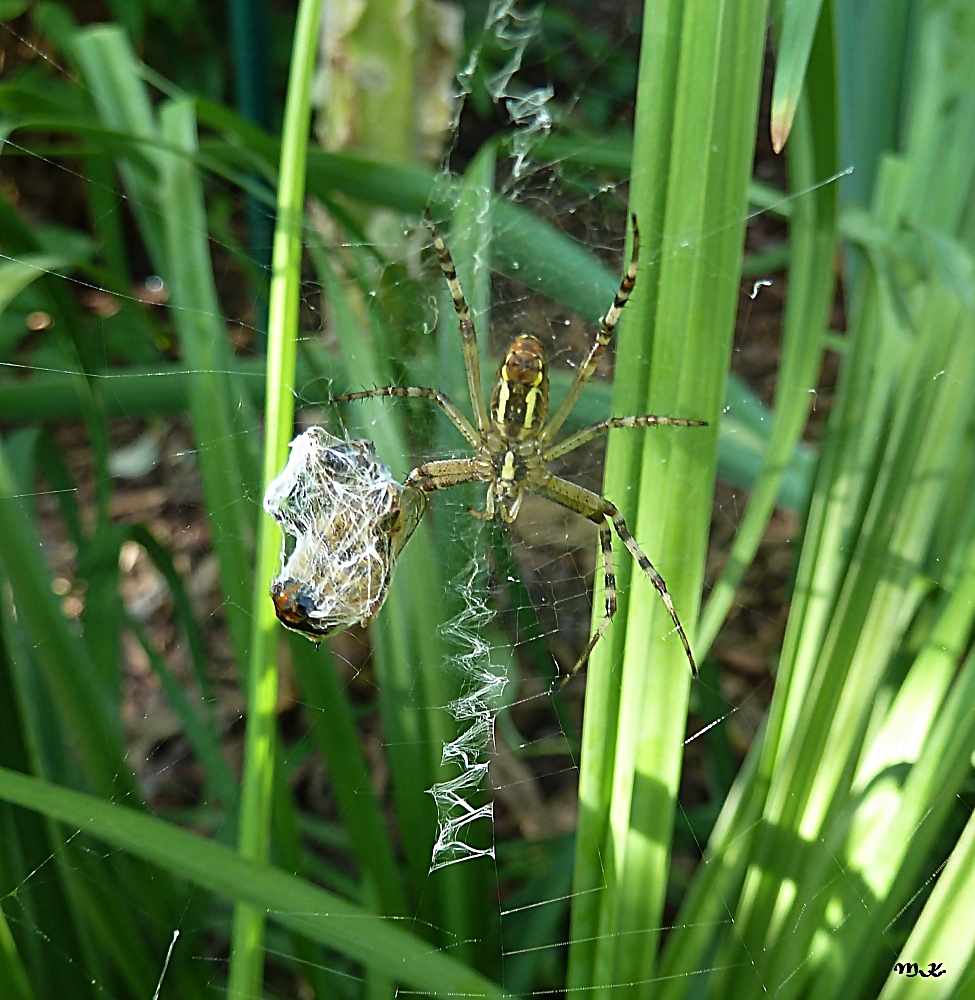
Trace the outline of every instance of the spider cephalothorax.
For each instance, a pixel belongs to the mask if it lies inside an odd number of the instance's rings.
[[[528,334],[519,335],[510,343],[495,380],[488,410],[482,393],[478,350],[473,322],[449,252],[427,213],[436,251],[457,312],[474,417],[474,425],[444,394],[429,388],[392,386],[340,396],[336,400],[354,400],[377,396],[429,398],[436,401],[476,453],[472,457],[435,461],[419,466],[409,475],[406,486],[426,493],[466,483],[483,482],[487,484],[485,508],[473,515],[489,520],[497,516],[509,524],[517,518],[525,492],[532,492],[585,516],[598,525],[604,568],[606,612],[581,657],[564,681],[579,671],[616,612],[616,591],[612,549],[613,529],[664,600],[695,676],[696,668],[689,644],[664,581],[629,532],[617,508],[609,500],[550,473],[546,465],[615,427],[706,426],[704,421],[648,415],[612,417],[554,443],[556,437],[609,344],[616,325],[635,284],[639,247],[639,229],[633,215],[633,252],[617,293],[569,390],[552,417],[548,418],[549,382],[543,344]]]

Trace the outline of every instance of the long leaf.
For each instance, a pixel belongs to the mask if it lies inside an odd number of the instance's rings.
[[[122,29],[114,25],[97,25],[73,35],[71,48],[80,65],[100,118],[107,127],[150,142],[160,138],[158,126],[146,88],[141,84],[134,55]],[[150,155],[138,162],[128,157],[120,164],[120,172],[130,197],[130,203],[156,269],[165,274],[168,255],[164,230],[164,215],[157,201],[158,165]]]
[[[750,159],[758,94],[757,60],[763,43],[765,8],[759,1],[726,13],[724,4],[667,5],[645,21],[637,113],[631,203],[646,236],[648,252],[621,335],[616,371],[629,372],[625,383],[617,385],[618,412],[656,412],[716,420],[723,395],[741,252]],[[640,994],[649,991],[669,863],[669,844],[680,763],[689,674],[679,642],[660,643],[672,631],[655,590],[626,560],[622,565],[624,616],[590,666],[583,743],[580,822],[574,890],[579,896],[573,912],[569,988],[635,983]],[[714,430],[680,436],[646,435],[642,443],[610,436],[605,489],[629,520],[636,538],[658,564],[691,634],[699,597],[717,442]],[[710,274],[723,276],[716,289]]]
[[[112,710],[95,678],[95,671],[84,647],[70,629],[51,587],[50,573],[33,525],[20,498],[23,492],[12,475],[3,445],[0,445],[0,558],[9,579],[20,617],[34,645],[35,655],[45,671],[45,678],[58,706],[63,726],[77,744],[96,788],[106,795],[135,794],[131,773],[124,763],[118,729],[113,720]]]
[[[2,799],[42,813],[167,870],[176,876],[232,900],[245,902],[267,914],[279,924],[334,949],[400,983],[435,996],[465,995],[499,999],[507,996],[500,987],[380,917],[279,870],[250,862],[226,847],[194,835],[163,821],[0,767],[0,795]]]
[[[178,412],[188,407],[194,380],[207,380],[207,372],[190,371],[183,365],[161,364],[149,367],[133,366],[95,374],[90,382],[107,416],[153,416]],[[773,421],[770,411],[743,380],[731,372],[728,379],[719,439],[718,477],[745,490],[753,488],[766,463],[765,455]],[[0,383],[0,420],[7,422],[52,423],[80,418],[84,411],[73,376],[50,373]],[[354,388],[339,364],[318,350],[321,371],[315,373],[299,361],[296,389],[298,406],[317,408],[334,394]],[[809,445],[799,441],[783,474],[777,504],[801,511],[805,506],[810,492],[815,453]],[[611,392],[602,381],[593,381],[565,424],[566,433],[592,424],[611,416]],[[263,403],[265,376],[263,363],[249,359],[234,359],[230,371],[241,380],[255,406]],[[551,377],[553,406],[557,405],[568,387],[569,375],[556,370]],[[492,358],[483,364],[488,370],[497,364]]]
[[[293,432],[295,366],[299,308],[306,159],[310,118],[310,93],[323,0],[301,0],[295,31],[281,150],[268,322],[268,353],[263,480],[265,490],[286,463],[288,444]],[[260,514],[253,598],[248,677],[248,719],[242,789],[239,849],[243,858],[263,863],[269,856],[272,795],[274,782],[278,686],[277,643],[280,631],[269,595],[271,580],[277,570],[281,543],[281,530],[268,514]],[[235,909],[228,996],[242,1000],[262,992],[264,960],[264,912],[242,904]]]
[[[387,916],[405,916],[407,912],[405,892],[379,802],[372,790],[368,766],[360,745],[351,703],[343,688],[333,659],[323,650],[316,651],[303,637],[294,636],[289,645],[304,698],[313,714],[310,721],[312,738],[319,747],[328,765],[331,784],[339,804],[341,818],[349,832],[349,840],[361,871],[371,877],[375,894],[381,902],[381,912]]]
[[[808,80],[810,84],[799,105],[797,134],[793,137],[789,157],[790,188],[795,195],[789,224],[791,250],[781,363],[777,380],[773,429],[765,457],[765,466],[755,485],[744,521],[738,529],[725,569],[709,597],[695,641],[695,654],[703,661],[733,601],[734,594],[757,551],[807,418],[819,372],[823,338],[833,301],[838,192],[836,184],[837,130],[831,3],[826,3]],[[786,4],[786,24],[792,8]]]
[[[0,312],[4,311],[16,295],[38,278],[44,275],[65,267],[72,263],[69,259],[45,254],[30,254],[22,256],[15,260],[8,258],[0,267]]]
[[[969,821],[917,922],[897,959],[908,966],[917,963],[924,973],[944,971],[934,980],[939,996],[964,997],[972,992],[972,962],[975,955],[975,928],[968,919],[970,903],[975,893],[975,814]],[[912,977],[899,974],[894,967],[880,995],[880,1000],[911,1000],[932,994],[930,989],[924,989],[929,980],[916,975]]]
[[[789,135],[798,106],[817,29],[823,0],[785,0],[782,18],[773,89],[771,113],[771,138],[774,151],[781,152]],[[831,37],[827,43],[832,51]]]
[[[227,599],[225,609],[240,669],[247,661],[250,622],[247,613],[251,573],[248,555],[253,541],[254,500],[246,494],[235,441],[240,429],[234,418],[237,401],[228,377],[230,350],[212,276],[202,186],[190,159],[173,155],[161,158],[165,203],[170,206],[164,217],[168,267],[164,273],[171,286],[176,324],[189,369],[207,374],[192,381],[190,406],[214,544],[220,563],[221,582]],[[196,143],[196,124],[191,101],[166,103],[160,110],[161,133],[173,145],[192,153]]]

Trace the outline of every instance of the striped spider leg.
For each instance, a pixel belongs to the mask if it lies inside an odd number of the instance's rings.
[[[409,475],[406,485],[426,493],[478,481],[488,485],[484,510],[470,512],[481,519],[514,523],[526,493],[531,492],[584,516],[598,525],[604,572],[606,600],[605,614],[579,660],[562,681],[563,685],[582,668],[616,611],[617,600],[612,548],[613,530],[659,593],[671,617],[694,676],[698,674],[691,649],[664,580],[631,535],[618,509],[608,499],[551,474],[546,465],[614,428],[670,426],[685,427],[707,426],[703,421],[652,415],[612,417],[558,441],[554,440],[575,405],[610,342],[623,309],[635,285],[640,242],[637,221],[633,215],[633,252],[619,289],[564,400],[548,421],[549,381],[544,346],[533,336],[522,333],[512,340],[498,370],[488,404],[481,391],[478,349],[473,322],[449,251],[427,212],[426,220],[457,313],[474,421],[473,425],[445,395],[431,388],[390,386],[337,397],[336,402],[381,396],[430,399],[437,403],[476,453],[473,457],[433,461],[420,466]]]
[[[559,407],[541,433],[540,440],[543,446],[550,444],[570,414],[587,383],[595,372],[600,360],[611,342],[617,324],[635,286],[640,246],[640,235],[636,214],[631,214],[633,237],[631,258],[611,307],[602,319],[594,341]]]
[[[531,492],[548,499],[580,514],[597,524],[603,565],[605,600],[605,613],[583,652],[573,667],[561,680],[560,686],[565,686],[587,661],[595,646],[608,627],[617,610],[617,595],[612,548],[612,529],[616,532],[623,544],[654,586],[664,603],[682,643],[693,676],[697,678],[697,667],[687,638],[664,580],[630,533],[618,508],[603,497],[543,470],[537,481],[530,478],[528,488]],[[665,421],[680,426],[701,426],[701,422],[685,421]],[[657,419],[643,426],[663,425],[664,420]],[[594,434],[584,440],[591,440]]]

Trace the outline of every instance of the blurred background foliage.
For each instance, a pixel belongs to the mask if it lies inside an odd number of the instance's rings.
[[[301,34],[313,4],[265,0],[0,0],[0,594],[0,997],[99,997],[272,996],[620,994],[673,997],[973,996],[975,669],[975,394],[975,15],[965,0],[753,0],[543,4],[325,0],[322,33]],[[618,553],[621,611],[582,683],[548,693],[586,640],[594,538],[539,517],[517,537],[469,528],[465,496],[440,496],[406,551],[381,619],[323,648],[281,637],[266,760],[244,759],[245,730],[258,719],[252,603],[259,520],[271,254],[287,89],[300,53],[316,55],[301,252],[291,268],[301,299],[294,389],[299,426],[325,421],[371,439],[396,475],[456,447],[436,412],[375,402],[336,412],[329,398],[371,384],[433,385],[463,401],[466,380],[451,309],[418,222],[427,203],[444,226],[481,333],[482,366],[488,373],[519,323],[547,331],[557,400],[617,285],[627,210],[639,212],[645,242],[638,291],[621,327],[613,378],[594,378],[567,429],[623,413],[666,412],[710,419],[714,432],[695,441],[616,431],[608,446],[568,471],[613,498],[669,582],[703,669],[694,687],[652,595]],[[448,624],[470,608],[471,565],[497,616],[478,627],[511,681],[489,761],[495,822],[469,834],[490,855],[430,873],[442,748],[459,730],[444,706],[463,689]]]

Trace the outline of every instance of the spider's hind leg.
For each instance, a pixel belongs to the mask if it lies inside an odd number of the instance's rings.
[[[693,676],[697,678],[697,669],[690,646],[665,582],[630,533],[618,509],[603,497],[556,476],[547,475],[543,481],[529,481],[529,490],[584,516],[600,525],[600,537],[603,548],[604,568],[606,575],[607,613],[590,642],[583,656],[570,673],[568,678],[580,669],[612,618],[610,611],[610,593],[613,598],[613,612],[615,612],[615,583],[611,551],[608,560],[604,534],[608,522],[612,524],[620,539],[654,586],[664,603],[679,635]]]
[[[693,677],[698,678],[698,671],[689,642],[677,614],[672,598],[662,577],[631,535],[622,517],[616,507],[612,506],[612,512],[607,512],[620,539],[654,586],[666,606],[683,646]]]
[[[611,521],[606,516],[599,525],[599,538],[603,564],[605,600],[605,614],[596,630],[592,635],[584,651],[570,671],[559,682],[559,687],[564,687],[581,669],[585,665],[597,643],[608,627],[617,609],[617,600],[616,581],[613,562]]]

